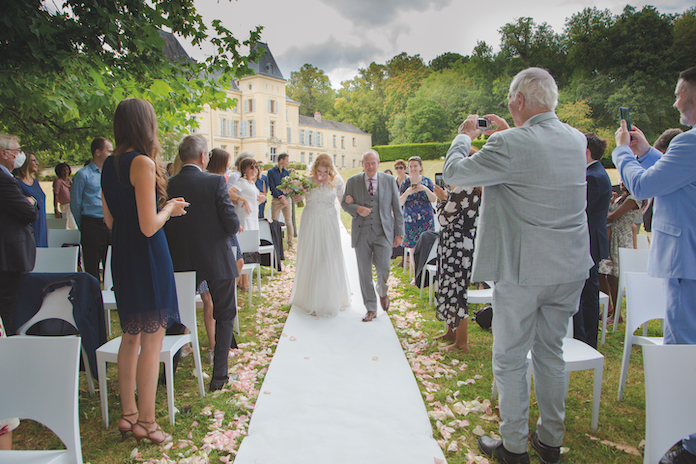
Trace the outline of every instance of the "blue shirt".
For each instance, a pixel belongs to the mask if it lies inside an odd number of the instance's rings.
[[[255,182],[255,184],[258,190],[262,193],[264,192],[264,185],[267,192],[268,188],[268,179],[266,175],[261,175]]]
[[[277,165],[267,171],[268,184],[271,190],[272,196],[276,198],[286,195],[278,189],[279,184],[280,185],[282,178],[290,175],[288,170],[284,169],[280,171]]]
[[[71,190],[71,199],[70,208],[79,229],[81,226],[81,220],[82,216],[87,216],[99,218],[103,218],[101,179],[101,171],[92,160],[90,164],[82,168],[74,175]]]

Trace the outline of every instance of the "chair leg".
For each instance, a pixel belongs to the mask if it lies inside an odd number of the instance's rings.
[[[617,399],[619,401],[623,401],[623,393],[625,386],[630,357],[632,346],[632,337],[627,333],[624,344],[622,360],[619,383]]]
[[[92,373],[88,358],[84,346],[81,345],[82,358],[85,368],[86,375],[90,394],[94,394],[95,392],[94,384],[93,380]]]
[[[197,373],[199,390],[201,397],[205,397],[205,388],[202,373],[202,368],[200,352],[200,347],[197,342],[192,342],[193,351],[195,367]],[[194,338],[192,335],[192,339]]]
[[[422,270],[421,275],[420,290],[420,294],[419,298],[421,298],[422,300],[424,284],[425,280],[425,269]]]
[[[107,362],[100,360],[98,355],[97,359],[98,379],[100,391],[100,398],[102,413],[102,418],[105,425],[105,429],[109,427],[108,402],[106,371]]]
[[[257,275],[257,283],[258,295],[260,299],[261,297],[261,267],[259,264],[257,268],[256,267]]]
[[[591,430],[595,432],[598,428],[598,424],[599,412],[601,400],[601,393],[603,373],[603,367],[604,363],[603,359],[601,365],[596,367],[594,370],[593,396],[592,411]]]
[[[429,271],[429,304],[433,306],[434,282],[434,277],[433,273]]]
[[[623,286],[623,282],[619,281],[619,288],[617,294],[617,299],[614,305],[614,315],[613,332],[616,332],[621,313],[622,301],[625,294],[625,290]]]
[[[109,337],[112,333],[111,326],[110,313],[110,309],[106,309],[105,311],[107,330]]]
[[[609,305],[605,302],[606,303],[602,303],[603,308],[602,313],[602,326],[601,341],[601,345],[605,345],[605,340],[607,328],[608,308]]]
[[[175,426],[175,418],[174,395],[174,382],[173,361],[173,357],[175,353],[171,353],[169,359],[164,361],[165,367],[166,386],[167,394],[167,398],[169,414],[170,424]]]

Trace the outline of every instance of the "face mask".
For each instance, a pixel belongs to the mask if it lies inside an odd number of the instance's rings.
[[[14,169],[18,169],[22,167],[26,161],[26,156],[24,152],[20,150],[20,153],[16,155],[15,159],[14,160]]]

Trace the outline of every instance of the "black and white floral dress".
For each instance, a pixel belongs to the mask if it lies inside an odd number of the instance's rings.
[[[438,247],[438,286],[436,296],[436,308],[439,318],[445,321],[450,329],[456,329],[460,321],[468,317],[467,289],[470,283],[475,238],[478,220],[478,214],[481,198],[481,188],[469,188],[457,187],[449,192],[448,199],[440,203],[438,210],[438,219],[441,226]]]

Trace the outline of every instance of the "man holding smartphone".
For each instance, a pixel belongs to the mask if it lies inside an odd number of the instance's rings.
[[[693,128],[675,137],[664,154],[651,147],[644,135],[636,126],[630,127],[624,119],[615,134],[617,147],[612,153],[612,157],[628,190],[638,199],[654,198],[654,210],[652,222],[652,237],[647,274],[664,279],[666,306],[665,344],[696,344],[696,246],[693,239],[696,228],[696,128],[696,70],[696,66],[680,73],[675,92],[676,100],[673,106],[680,112],[681,123]],[[682,440],[681,445],[664,456],[659,464],[696,464],[696,434]]]

